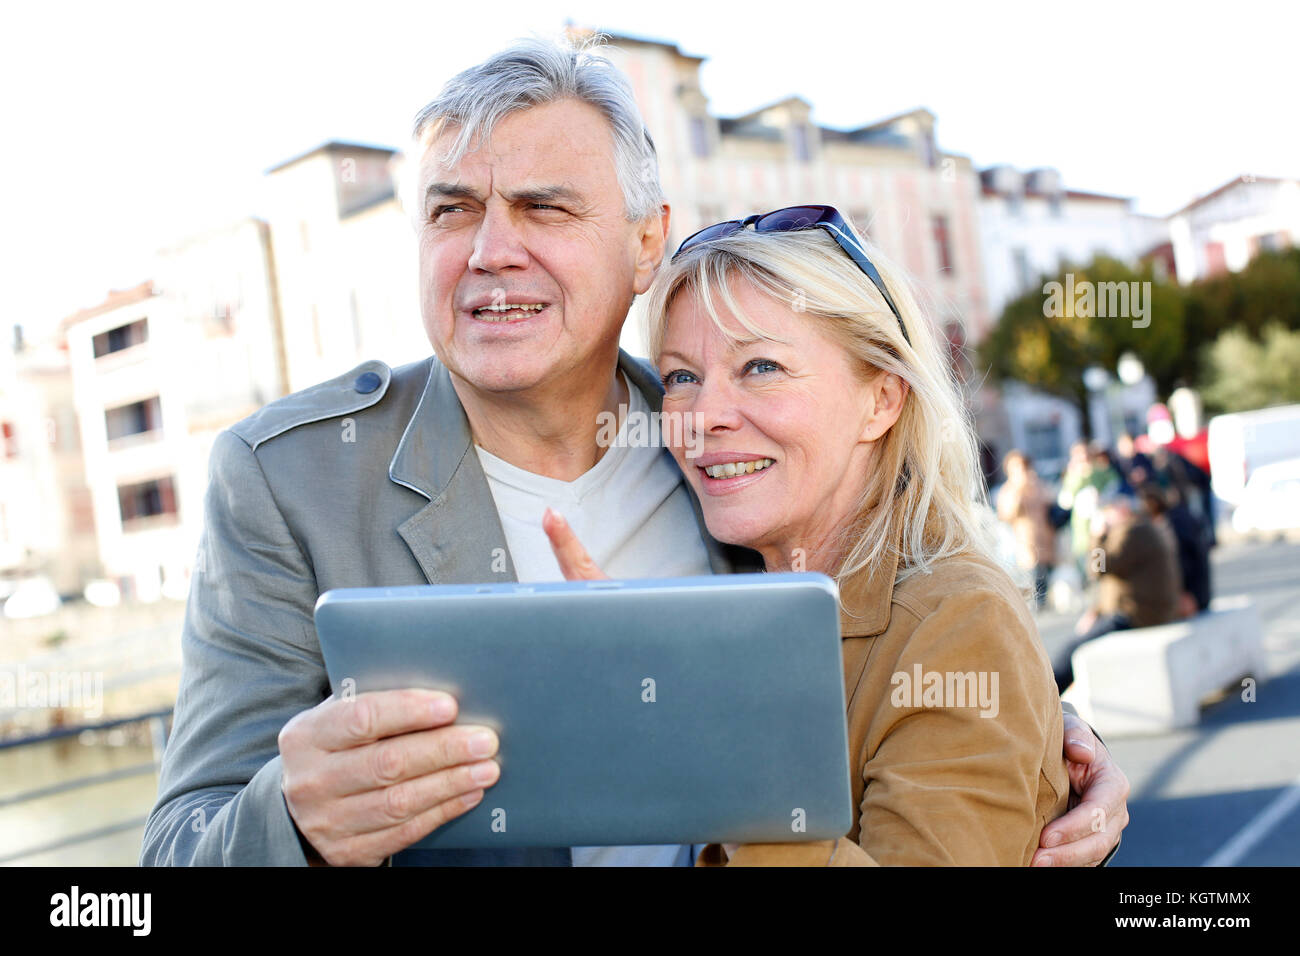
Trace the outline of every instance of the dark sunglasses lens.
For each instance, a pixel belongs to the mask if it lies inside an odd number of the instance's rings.
[[[834,211],[824,206],[796,206],[775,211],[759,219],[755,224],[756,231],[788,231],[813,227],[830,218]]]
[[[742,227],[735,221],[720,223],[710,226],[687,238],[679,247],[678,252],[683,251],[700,243],[721,238],[735,232]]]

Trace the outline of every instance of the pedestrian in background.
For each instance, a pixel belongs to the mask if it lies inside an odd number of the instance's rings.
[[[1208,554],[1209,550],[1202,525],[1179,498],[1176,489],[1163,489],[1153,482],[1148,482],[1139,489],[1140,499],[1155,525],[1168,533],[1176,552],[1183,582],[1179,605],[1179,616],[1185,619],[1209,608],[1211,597],[1211,574]]]
[[[998,495],[997,508],[999,519],[1011,526],[1017,542],[1017,561],[1020,567],[1030,571],[1033,577],[1035,608],[1041,610],[1045,604],[1048,580],[1056,562],[1056,535],[1047,515],[1053,499],[1039,478],[1030,458],[1022,450],[1014,449],[1005,456],[1002,467],[1007,478]]]
[[[1099,582],[1097,603],[1075,624],[1076,639],[1056,670],[1058,687],[1063,690],[1074,680],[1069,657],[1084,643],[1114,631],[1156,626],[1177,620],[1182,583],[1174,547],[1168,536],[1159,530],[1129,496],[1113,493],[1102,499],[1095,519],[1091,543],[1096,559],[1089,562],[1089,571]]]

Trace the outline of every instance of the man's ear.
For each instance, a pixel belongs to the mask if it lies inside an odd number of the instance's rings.
[[[880,439],[896,422],[900,415],[909,390],[909,385],[895,373],[882,371],[870,385],[871,411],[862,434],[863,440],[874,441]]]
[[[661,205],[659,214],[648,216],[639,223],[638,232],[639,245],[634,277],[634,294],[643,294],[649,289],[665,255],[670,219],[670,206],[666,203]]]

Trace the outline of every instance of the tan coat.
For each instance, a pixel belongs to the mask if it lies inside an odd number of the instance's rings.
[[[858,575],[841,590],[841,623],[854,808],[853,827],[844,839],[796,844],[745,844],[737,850],[729,865],[1027,865],[1037,848],[1042,827],[1066,811],[1069,786],[1062,749],[1063,716],[1052,671],[1025,600],[1005,571],[986,558],[971,554],[938,561],[930,574],[914,575],[895,587],[896,554],[879,576]],[[953,692],[940,703],[907,685],[920,669],[924,688],[926,673],[951,674],[983,671],[990,707],[964,706]],[[726,851],[713,843],[700,854],[696,865],[727,864]]]

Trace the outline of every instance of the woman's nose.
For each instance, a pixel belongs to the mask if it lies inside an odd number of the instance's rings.
[[[741,425],[742,417],[738,397],[734,388],[725,375],[713,375],[705,379],[698,389],[695,401],[690,409],[690,424],[695,432],[702,435],[737,429]]]

